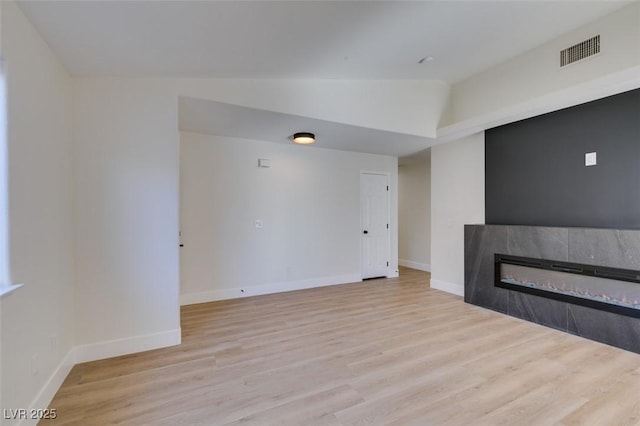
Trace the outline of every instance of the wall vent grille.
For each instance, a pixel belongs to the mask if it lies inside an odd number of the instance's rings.
[[[565,49],[560,52],[560,66],[562,67],[581,60],[596,54],[600,52],[600,34],[589,39],[574,45]]]

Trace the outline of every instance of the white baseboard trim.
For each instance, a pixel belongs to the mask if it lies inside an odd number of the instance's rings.
[[[395,278],[399,277],[399,271],[397,270],[391,270],[387,275],[386,277],[389,278]]]
[[[74,348],[72,348],[63,359],[46,382],[31,404],[28,413],[33,410],[46,409],[49,405],[58,390],[75,364],[75,357]],[[23,426],[32,425],[37,425],[39,419],[25,419],[17,424]]]
[[[32,410],[46,409],[75,364],[153,349],[180,344],[181,340],[181,329],[149,335],[73,347],[69,351],[40,390],[31,404],[28,413]],[[26,426],[37,425],[39,419],[29,419],[18,421],[18,426]]]
[[[447,282],[438,280],[432,278],[430,281],[430,287],[434,289],[440,290],[460,296],[464,296],[464,286],[462,285]]]
[[[431,272],[431,265],[429,264],[421,263],[402,259],[398,259],[398,265],[410,268],[427,272]]]
[[[177,345],[181,343],[181,329],[166,331],[152,334],[113,340],[77,346],[75,348],[75,362],[80,363],[98,360],[123,355]]]
[[[223,289],[204,292],[182,294],[180,297],[180,304],[185,305],[240,298],[245,297],[277,293],[304,289],[327,286],[344,284],[358,282],[362,281],[362,277],[358,274],[345,275],[315,278],[311,279],[268,284],[256,286],[240,287],[228,289]]]
[[[30,406],[29,410],[46,409],[75,364],[84,362],[93,361],[106,358],[181,344],[181,330],[177,329],[148,335],[78,346],[71,348],[39,392]],[[16,423],[20,426],[36,426],[39,419],[24,419]]]

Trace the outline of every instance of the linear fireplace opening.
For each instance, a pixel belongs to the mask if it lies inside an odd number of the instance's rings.
[[[495,254],[495,286],[538,296],[545,297],[629,316],[640,318],[640,271],[599,266],[499,254]]]

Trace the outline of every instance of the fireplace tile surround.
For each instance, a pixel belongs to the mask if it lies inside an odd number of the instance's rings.
[[[502,288],[495,287],[494,253],[612,267],[624,269],[640,269],[640,230],[628,230],[523,226],[507,225],[465,225],[465,302],[470,303],[553,328],[635,352],[640,353],[640,319]]]

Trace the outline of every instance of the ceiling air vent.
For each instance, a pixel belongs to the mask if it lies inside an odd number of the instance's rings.
[[[581,60],[596,54],[600,52],[600,34],[589,39],[574,45],[565,49],[560,52],[560,66],[562,67]]]

